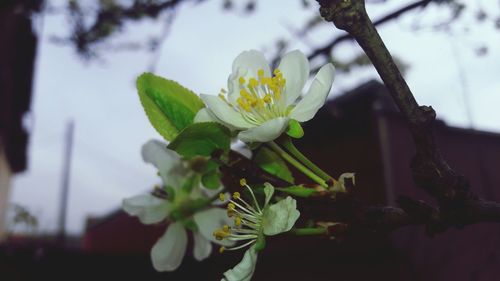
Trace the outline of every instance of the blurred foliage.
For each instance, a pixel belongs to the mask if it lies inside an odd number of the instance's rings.
[[[33,234],[37,230],[38,226],[38,219],[33,215],[32,215],[28,209],[18,204],[10,204],[7,214],[7,227],[9,234],[20,233],[25,233],[23,234],[29,233]]]
[[[107,49],[112,51],[145,49],[152,52],[159,52],[159,48],[169,33],[164,32],[143,42],[136,42],[122,43],[118,46],[112,46],[106,43],[119,34],[125,32],[125,24],[148,19],[152,19],[161,23],[168,29],[181,6],[185,4],[197,5],[208,0],[102,0],[86,1],[68,0],[63,10],[68,17],[71,31],[69,37],[52,37],[53,42],[73,45],[82,57],[88,59],[98,57],[100,52]],[[452,32],[452,26],[467,13],[473,13],[477,24],[489,23],[500,30],[500,16],[483,8],[479,2],[470,2],[463,0],[417,0],[404,2],[396,10],[387,12],[387,14],[374,21],[377,25],[392,21],[407,13],[416,12],[418,16],[410,28],[410,31],[428,30],[446,33]],[[317,46],[307,42],[307,37],[326,24],[321,18],[316,8],[317,3],[313,0],[297,0],[303,9],[311,10],[311,17],[305,21],[302,27],[296,31],[291,31],[291,39],[277,38],[271,48],[276,64],[279,57],[287,51],[291,40],[303,42],[310,48],[313,58],[318,57],[322,60],[319,64],[329,61],[338,62],[336,58],[332,58],[332,50],[341,42],[352,40],[343,33],[332,33],[332,39],[329,44]],[[246,15],[258,13],[259,0],[219,0],[223,11]],[[365,66],[370,63],[360,53],[358,57],[340,63],[338,70],[349,72],[354,66]],[[421,22],[422,14],[429,7],[439,8],[442,16],[431,24]],[[365,0],[370,5],[384,5],[396,3],[395,0]],[[479,57],[488,53],[488,48],[485,43],[473,50]],[[50,11],[51,2],[47,1],[47,10]],[[467,32],[467,27],[461,27],[462,32]],[[403,59],[399,59],[400,65],[404,66]]]

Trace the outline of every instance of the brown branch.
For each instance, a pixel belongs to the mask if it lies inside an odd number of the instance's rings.
[[[478,200],[469,201],[465,206],[454,210],[455,215],[449,215],[450,209],[441,210],[432,206],[425,202],[406,197],[400,197],[397,202],[400,207],[367,205],[358,201],[349,193],[339,193],[334,200],[329,194],[323,194],[307,198],[297,198],[301,212],[301,216],[318,221],[324,221],[343,222],[342,227],[335,226],[329,231],[330,235],[338,236],[376,232],[381,233],[389,233],[395,230],[408,226],[423,225],[430,235],[440,233],[452,226],[457,226],[461,227],[466,225],[484,222],[500,222],[500,203]],[[275,186],[286,186],[290,184],[263,170],[252,161],[235,151],[230,151],[229,155],[221,169],[224,175],[223,182],[230,192],[240,190],[239,182],[240,178],[246,178],[250,184],[260,184],[264,182],[269,182]],[[215,159],[221,157],[216,155]]]
[[[373,22],[374,25],[377,26],[390,21],[397,18],[402,15],[410,11],[414,10],[418,8],[424,8],[433,0],[420,0],[400,8],[384,16]],[[334,39],[322,47],[315,49],[312,53],[308,55],[308,60],[311,60],[319,56],[325,56],[329,57],[332,49],[337,45],[342,42],[355,39],[348,33],[340,36]]]
[[[318,0],[321,6],[320,13],[327,21],[333,22],[337,28],[347,31],[358,43],[370,59],[389,91],[393,99],[408,123],[416,148],[416,153],[411,165],[414,180],[418,186],[426,191],[437,200],[440,206],[439,221],[450,225],[459,226],[477,222],[490,221],[496,222],[500,220],[500,204],[479,199],[469,190],[469,185],[466,179],[453,170],[442,156],[434,142],[432,127],[436,115],[432,107],[419,106],[386,47],[366,12],[363,0]]]
[[[131,6],[126,8],[119,6],[114,6],[103,8],[97,12],[95,21],[90,27],[86,27],[84,23],[84,17],[78,5],[70,6],[71,13],[75,19],[73,35],[70,40],[76,45],[78,52],[88,56],[90,52],[89,47],[109,36],[120,28],[123,24],[125,20],[138,20],[146,17],[155,18],[163,12],[167,10],[175,9],[178,5],[189,0],[172,0],[158,3],[139,1],[135,1]]]

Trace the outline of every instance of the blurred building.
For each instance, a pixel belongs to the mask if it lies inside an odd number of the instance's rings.
[[[330,241],[288,237],[272,238],[259,262],[254,280],[304,280],[313,276],[315,280],[456,280],[497,280],[500,273],[500,224],[477,224],[458,230],[449,230],[430,239],[422,227],[407,227],[394,232],[391,237],[377,237],[373,234],[340,243]],[[352,192],[362,201],[372,204],[393,205],[399,194],[434,202],[413,183],[409,163],[415,152],[412,140],[405,122],[382,84],[372,81],[331,101],[319,111],[316,117],[304,125],[305,137],[296,142],[300,149],[314,161],[335,177],[346,171],[356,171],[356,186]],[[435,125],[436,142],[452,167],[468,178],[475,193],[490,200],[500,200],[500,172],[500,135],[476,130],[453,128],[438,120]],[[164,230],[166,226],[143,226],[136,219],[118,211],[105,218],[91,220],[84,236],[83,249],[88,253],[113,254],[141,254],[146,259],[153,244]],[[174,273],[164,273],[172,280],[188,280],[202,276],[209,280],[217,277],[232,264],[238,262],[243,252],[235,255],[225,256],[216,255],[208,262],[196,263],[188,256],[186,264]],[[148,271],[147,276],[158,276]],[[289,270],[294,267],[301,270]]]
[[[25,120],[25,114],[29,111],[31,98],[33,73],[37,39],[32,29],[31,13],[39,7],[43,1],[25,0],[21,1],[0,1],[0,8],[0,136],[0,242],[5,232],[4,223],[8,201],[11,176],[26,169],[27,157],[28,132],[24,126]]]

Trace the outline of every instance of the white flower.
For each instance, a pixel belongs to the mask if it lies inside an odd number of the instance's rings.
[[[269,66],[262,53],[251,49],[240,54],[233,63],[232,72],[228,79],[228,93],[224,89],[218,97],[210,95],[200,95],[209,109],[201,109],[195,121],[216,119],[230,127],[240,131],[238,138],[245,142],[266,142],[274,140],[286,130],[291,119],[303,122],[310,120],[322,106],[326,100],[332,85],[334,74],[334,66],[330,63],[324,65],[319,71],[313,81],[307,93],[301,100],[297,102],[302,93],[302,89],[309,75],[309,64],[304,54],[297,50],[285,54],[276,70],[272,74]]]
[[[165,186],[169,186],[171,194],[167,194],[167,199],[157,197],[150,194],[139,195],[123,200],[122,208],[130,215],[135,216],[144,224],[153,224],[168,220],[172,221],[163,236],[156,242],[151,251],[151,257],[154,268],[158,271],[173,271],[180,265],[185,254],[187,245],[187,235],[186,228],[193,230],[194,244],[194,257],[200,261],[206,258],[210,255],[212,248],[211,242],[222,243],[213,238],[212,231],[228,222],[225,210],[218,208],[189,209],[191,203],[203,198],[197,187],[187,191],[180,189],[182,181],[190,172],[176,153],[166,148],[166,144],[158,141],[150,141],[143,146],[142,155],[145,161],[156,166]],[[230,245],[226,241],[222,241],[224,245]]]
[[[232,269],[225,272],[222,280],[231,281],[237,281],[250,280],[254,272],[257,260],[257,252],[262,249],[264,243],[265,235],[270,236],[289,231],[293,226],[301,214],[296,207],[296,201],[290,197],[281,200],[274,204],[269,204],[274,192],[274,187],[268,183],[265,184],[264,192],[265,194],[265,202],[261,208],[252,190],[243,179],[241,184],[246,187],[253,199],[253,205],[248,203],[242,199],[240,193],[235,192],[229,202],[227,209],[227,213],[229,217],[234,217],[234,227],[224,225],[222,229],[216,230],[213,234],[217,240],[225,240],[243,243],[232,247],[221,247],[220,251],[241,249],[250,246],[247,250],[241,262]]]

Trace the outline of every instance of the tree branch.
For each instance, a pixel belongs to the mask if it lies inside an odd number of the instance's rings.
[[[88,47],[102,40],[121,28],[125,20],[138,20],[146,17],[155,18],[164,11],[174,9],[180,4],[189,0],[171,0],[157,3],[153,2],[135,1],[128,7],[124,7],[117,5],[113,5],[100,8],[96,16],[94,23],[87,28],[84,23],[84,17],[78,3],[74,2],[69,8],[75,20],[73,34],[70,40],[74,43],[77,49],[82,54],[89,55],[90,51]]]
[[[427,6],[432,0],[420,0],[398,9],[380,18],[373,22],[374,26],[377,26],[397,18],[407,12],[414,10],[418,8],[423,8]],[[325,56],[329,56],[333,48],[340,43],[346,41],[355,39],[348,33],[341,36],[335,38],[324,46],[316,49],[308,56],[308,60],[311,60],[321,55]]]
[[[418,186],[423,189],[437,200],[440,206],[439,221],[450,225],[459,226],[482,221],[500,221],[498,203],[478,199],[469,189],[469,185],[466,179],[453,170],[442,156],[434,141],[432,126],[436,116],[432,107],[419,106],[407,84],[397,67],[392,57],[367,14],[365,8],[364,0],[318,0],[321,14],[326,20],[332,22],[337,28],[347,31],[358,43],[370,59],[389,91],[393,99],[408,123],[416,148],[416,154],[411,163],[413,177]]]

